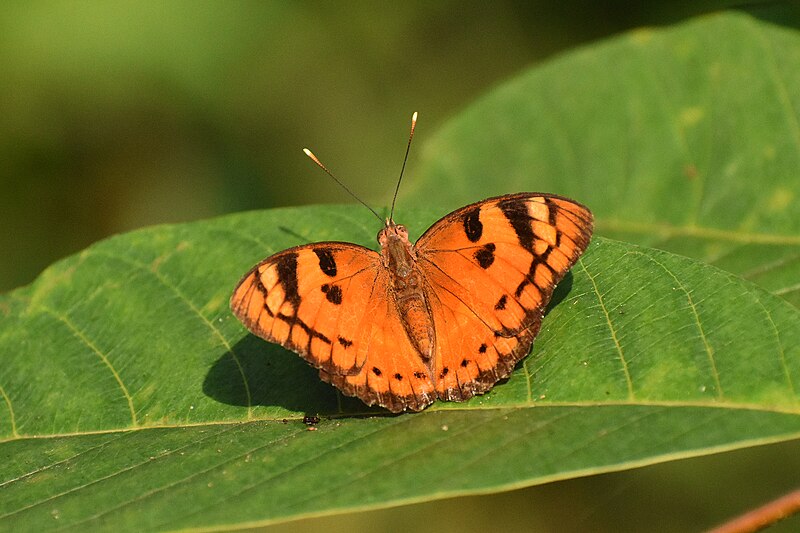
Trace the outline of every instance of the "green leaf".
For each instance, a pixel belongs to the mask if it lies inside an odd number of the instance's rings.
[[[432,201],[450,208],[487,196],[530,190],[561,193],[591,206],[596,215],[598,234],[692,256],[738,274],[800,306],[800,35],[794,30],[776,27],[743,14],[720,13],[664,30],[642,29],[602,44],[573,52],[527,72],[495,90],[455,118],[424,148],[421,176],[408,180],[404,202]]]
[[[157,227],[111,238],[51,267],[33,284],[0,299],[1,407],[0,527],[118,528],[122,530],[229,527],[469,493],[503,489],[800,436],[797,382],[800,371],[800,312],[786,302],[724,271],[670,253],[598,238],[560,286],[532,353],[507,382],[466,404],[439,404],[420,414],[364,417],[371,412],[355,399],[342,399],[295,355],[248,334],[227,310],[227,298],[241,275],[265,254],[310,240],[336,238],[369,244],[374,232],[369,214],[349,207],[318,207],[247,213],[191,224]],[[417,235],[441,213],[407,213],[410,230]],[[325,415],[317,431],[309,432],[299,419],[306,413]]]
[[[308,516],[498,490],[800,437],[800,310],[774,293],[796,302],[797,182],[790,179],[798,154],[789,108],[797,109],[796,35],[740,16],[724,14],[660,32],[643,31],[561,58],[503,87],[457,119],[426,150],[425,174],[398,212],[415,236],[446,211],[402,209],[438,197],[454,206],[495,193],[534,189],[565,193],[592,206],[601,232],[693,255],[754,279],[773,294],[728,272],[685,257],[598,237],[558,289],[532,353],[509,379],[484,396],[462,404],[437,404],[423,413],[388,416],[335,393],[298,356],[247,334],[226,308],[229,295],[242,274],[262,257],[291,245],[330,239],[370,244],[377,229],[369,214],[349,207],[318,207],[239,214],[205,222],[152,228],[109,239],[50,267],[31,285],[0,297],[0,529],[117,529],[122,530],[243,527]],[[323,414],[317,431],[306,431],[302,414]]]

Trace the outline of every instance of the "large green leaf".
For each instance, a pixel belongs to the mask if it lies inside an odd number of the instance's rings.
[[[435,201],[452,208],[480,197],[524,190],[546,190],[577,198],[594,208],[599,234],[700,258],[743,276],[800,306],[800,35],[794,30],[779,28],[742,14],[725,13],[704,17],[666,31],[643,29],[601,45],[584,48],[523,74],[494,91],[453,119],[425,148],[421,179],[409,180],[405,201]]]
[[[0,529],[54,527],[134,530],[231,527],[520,486],[800,437],[800,311],[782,298],[725,271],[678,255],[598,237],[559,288],[532,353],[509,379],[484,396],[463,404],[437,404],[423,413],[388,416],[338,395],[295,355],[247,334],[226,308],[229,294],[241,275],[261,257],[291,245],[330,238],[369,244],[377,229],[368,215],[350,208],[319,207],[240,214],[206,222],[153,228],[109,239],[49,268],[34,284],[0,297]],[[496,193],[535,189],[566,193],[590,205],[597,212],[600,232],[714,260],[730,271],[751,276],[764,288],[796,301],[797,183],[789,178],[799,150],[790,134],[796,84],[774,82],[799,74],[789,68],[798,52],[794,33],[726,14],[661,32],[641,32],[562,58],[498,90],[455,121],[426,149],[425,173],[396,216],[417,235],[445,211],[402,209],[415,199],[455,204]],[[300,418],[307,413],[325,415],[316,432],[307,431]],[[759,100],[753,93],[758,82],[780,94]]]
[[[359,401],[341,398],[296,356],[249,335],[227,310],[227,297],[243,272],[265,254],[315,237],[370,242],[369,213],[331,207],[244,213],[206,222],[153,228],[109,239],[51,267],[33,284],[0,299],[4,317],[0,325],[0,385],[6,409],[1,409],[0,524],[25,526],[113,527],[125,529],[230,526],[518,486],[800,436],[797,379],[800,374],[800,312],[783,300],[714,267],[665,252],[598,238],[559,288],[533,352],[509,379],[485,396],[463,404],[438,404],[422,414],[369,418]],[[428,211],[405,214],[415,235],[437,217]],[[333,415],[310,433],[299,419],[305,413]]]

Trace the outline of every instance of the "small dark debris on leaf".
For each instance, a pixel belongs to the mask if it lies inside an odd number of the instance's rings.
[[[313,415],[307,415],[303,417],[303,423],[309,426],[314,426],[320,422],[320,420],[319,416]]]

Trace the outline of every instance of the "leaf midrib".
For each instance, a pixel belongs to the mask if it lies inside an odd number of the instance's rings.
[[[705,408],[729,411],[751,411],[800,416],[800,406],[768,406],[746,403],[725,403],[702,401],[660,401],[656,400],[616,401],[563,401],[551,402],[542,400],[530,403],[507,403],[500,405],[482,405],[466,407],[446,407],[428,410],[422,413],[404,413],[399,417],[418,416],[435,413],[485,411],[497,410],[496,411],[543,408],[562,408],[645,407],[686,408]],[[38,440],[133,432],[138,431],[212,427],[223,425],[247,425],[267,422],[302,421],[305,415],[287,415],[270,417],[256,417],[245,420],[238,419],[171,424],[153,425],[49,434],[45,435],[30,435],[20,434],[16,437],[0,439],[0,445],[21,440]],[[397,415],[363,411],[344,413],[321,414],[322,419],[337,420],[392,417]]]

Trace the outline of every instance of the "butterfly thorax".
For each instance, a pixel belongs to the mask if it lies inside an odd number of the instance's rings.
[[[429,361],[433,353],[435,340],[432,315],[425,294],[421,274],[416,265],[416,252],[409,240],[406,228],[391,221],[387,221],[387,225],[378,235],[383,261],[389,272],[391,279],[390,288],[405,330],[415,349],[425,361]]]

